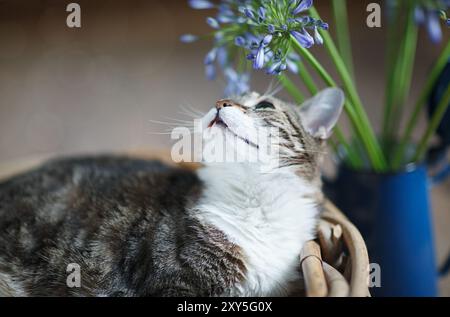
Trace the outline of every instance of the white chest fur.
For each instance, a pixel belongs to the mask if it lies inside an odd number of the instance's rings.
[[[261,174],[258,169],[245,164],[226,164],[202,168],[198,173],[205,186],[204,194],[196,209],[200,211],[198,216],[201,221],[212,224],[225,233],[231,241],[242,248],[247,269],[245,280],[225,295],[240,296],[282,296],[288,294],[291,283],[299,278],[298,268],[300,251],[305,242],[314,237],[318,210],[312,196],[317,190],[292,172]]]

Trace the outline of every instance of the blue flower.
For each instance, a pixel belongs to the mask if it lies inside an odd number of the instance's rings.
[[[239,37],[235,37],[234,44],[240,47],[246,47],[248,50],[247,59],[253,61],[252,65],[254,69],[260,69],[265,68],[267,73],[278,73],[278,68],[283,70],[287,68],[278,66],[287,64],[287,57],[290,50],[291,33],[304,48],[309,48],[316,43],[323,44],[323,39],[317,29],[328,29],[328,24],[320,20],[315,19],[309,16],[299,16],[299,14],[308,10],[312,5],[312,1],[308,0],[297,1],[293,0],[289,1],[263,0],[259,1],[246,1],[246,6],[240,6],[238,10],[247,21],[245,22],[240,22],[245,33],[240,33]],[[314,38],[308,33],[307,29],[311,29],[314,33]],[[261,43],[267,49],[261,50]],[[240,2],[231,0],[227,3],[236,2]],[[277,51],[281,53],[277,54],[272,53]],[[257,19],[255,12],[257,12]]]
[[[209,17],[206,20],[208,25],[214,29],[219,29],[220,27],[219,23],[215,18]]]
[[[214,8],[214,4],[210,1],[204,0],[189,0],[189,4],[192,8],[197,9],[209,9]]]
[[[441,24],[440,20],[443,20],[447,26],[449,26],[448,19],[446,11],[450,9],[450,0],[417,0],[414,9],[414,16],[415,20],[418,25],[424,26],[430,38],[433,43],[438,43],[442,40],[443,36],[442,31]],[[388,14],[391,19],[393,18],[393,13],[395,8],[402,9],[401,5],[404,3],[399,0],[391,0],[388,2],[389,8]]]
[[[185,34],[181,36],[180,37],[180,41],[184,43],[191,43],[196,41],[197,39],[198,41],[198,36],[197,36],[190,34]]]
[[[217,49],[216,58],[217,62],[220,67],[223,68],[227,67],[228,65],[228,58],[229,58],[227,49],[224,47],[220,47]]]
[[[265,20],[265,13],[266,11],[264,7],[260,7],[258,10],[258,15],[260,23],[261,22]]]
[[[298,74],[299,68],[298,64],[299,66],[300,59],[299,55],[293,52],[292,52],[287,56],[286,61],[286,65],[288,70],[295,74]]]
[[[227,3],[223,3],[219,5],[218,13],[216,17],[217,20],[221,23],[231,23],[236,21],[236,17],[233,11]]]
[[[292,14],[296,15],[307,10],[313,5],[313,1],[311,0],[301,0],[292,12]]]
[[[282,71],[286,70],[287,66],[286,64],[280,61],[277,62],[272,64],[266,71],[267,74],[272,75],[277,75],[281,73]]]
[[[320,20],[319,27],[324,30],[329,30],[329,26],[328,23],[321,21]]]
[[[246,45],[246,41],[244,37],[242,36],[238,36],[235,38],[235,42],[236,46],[243,47]]]
[[[314,30],[314,37],[315,43],[322,45],[323,43],[323,39],[319,32],[317,27],[315,27]]]
[[[253,19],[255,18],[255,16],[252,10],[248,8],[245,8],[244,11],[245,14],[248,18]]]
[[[314,40],[309,33],[304,30],[301,31],[301,32],[293,30],[291,33],[294,37],[300,44],[302,46],[306,48],[310,48],[314,43]]]
[[[247,73],[238,73],[232,67],[224,69],[224,76],[226,80],[227,84],[224,93],[226,97],[238,96],[244,94],[250,90],[249,80],[250,82],[250,75]]]
[[[293,41],[297,41],[302,47],[309,48],[315,44],[320,44],[324,42],[318,29],[327,30],[329,24],[308,15],[308,11],[313,5],[313,0],[216,0],[215,2],[202,0],[189,0],[191,7],[199,9],[217,9],[216,16],[207,18],[207,24],[214,29],[211,35],[213,42],[213,47],[206,55],[204,59],[206,76],[211,79],[216,77],[218,70],[221,70],[227,82],[227,95],[248,89],[250,76],[248,69],[263,70],[268,74],[277,75],[286,70],[297,72],[299,65],[299,56],[293,53]],[[182,37],[183,42],[192,42],[195,37]],[[239,71],[235,70],[236,65],[239,65]]]
[[[273,36],[272,34],[267,34],[269,35],[266,35],[263,39],[261,43],[261,46],[265,47],[269,45],[272,40]]]
[[[205,66],[206,65],[212,64],[215,60],[217,55],[217,48],[214,48],[210,50],[205,57],[204,62]]]
[[[427,12],[426,15],[425,28],[426,26],[427,31],[432,42],[437,43],[439,43],[442,39],[442,32],[439,17],[435,15],[435,14],[431,12]]]
[[[265,59],[265,50],[263,46],[261,45],[257,52],[257,53],[254,59],[253,66],[254,69],[262,69],[264,65]]]
[[[205,77],[209,80],[213,80],[215,79],[217,75],[216,71],[216,67],[213,63],[205,65]]]

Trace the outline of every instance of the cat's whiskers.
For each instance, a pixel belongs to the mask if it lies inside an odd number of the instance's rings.
[[[194,108],[189,104],[183,104],[185,105],[180,105],[179,107],[182,111],[178,112],[181,114],[189,116],[195,119],[200,118],[204,115],[204,111]]]
[[[274,97],[282,90],[283,86],[282,86],[280,81],[278,80],[272,79],[266,91],[263,95],[268,96]]]
[[[263,94],[265,96],[269,96],[270,94],[270,93],[274,87],[274,79],[272,78],[266,90]]]
[[[269,95],[273,97],[274,97],[284,88],[280,82],[279,81],[273,90]]]
[[[174,128],[167,128],[161,131],[157,132],[149,132],[150,134],[165,135],[171,135],[175,129],[179,128],[180,127],[176,127]],[[187,131],[192,134],[196,132],[195,131],[193,127],[192,128],[186,127],[181,127],[184,131],[188,130]]]
[[[172,135],[172,132],[148,132],[148,134],[153,135]],[[190,132],[194,133],[191,131],[190,131]]]
[[[176,119],[174,118],[167,118],[165,119],[172,120],[172,122],[155,120],[150,119],[149,122],[154,124],[163,125],[164,127],[163,131],[157,132],[148,132],[149,134],[154,135],[172,135],[173,131],[178,128],[180,128],[187,129],[192,135],[195,131],[194,126],[194,121]]]
[[[180,120],[177,122],[173,122],[154,120],[149,120],[150,123],[162,125],[168,126],[169,128],[184,127],[187,125],[189,127],[194,127],[194,122],[192,121],[186,121]],[[183,124],[181,127],[180,124]]]
[[[191,125],[193,126],[194,125],[194,121],[191,119],[187,120],[176,118],[168,117],[164,116],[163,118],[168,120],[172,120],[173,123],[177,123]]]
[[[306,150],[302,149],[304,150],[300,150],[301,152],[308,153],[314,153],[327,155],[328,153],[328,151],[311,150]]]

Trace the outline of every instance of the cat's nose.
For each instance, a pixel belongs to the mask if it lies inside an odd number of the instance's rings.
[[[219,100],[216,102],[216,106],[217,110],[219,110],[226,107],[235,107],[241,109],[239,110],[244,110],[243,106],[229,99],[221,99],[223,100]]]

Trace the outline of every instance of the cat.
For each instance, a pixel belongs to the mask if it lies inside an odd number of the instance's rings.
[[[320,165],[326,142],[341,113],[344,100],[343,92],[336,88],[327,88],[300,106],[286,103],[273,97],[249,93],[232,99],[220,100],[201,120],[205,130],[203,135],[205,148],[219,143],[219,136],[234,136],[236,141],[231,150],[239,153],[245,146],[254,154],[263,151],[254,135],[258,128],[276,128],[279,132],[279,142],[275,145],[277,158],[271,157],[263,162],[205,162],[204,166],[195,171],[168,166],[160,162],[106,155],[93,157],[67,158],[52,160],[33,170],[0,182],[0,295],[15,296],[288,296],[300,285],[299,255],[304,243],[314,238],[321,200]],[[79,285],[71,285],[72,274],[68,264],[75,264],[79,269]]]

